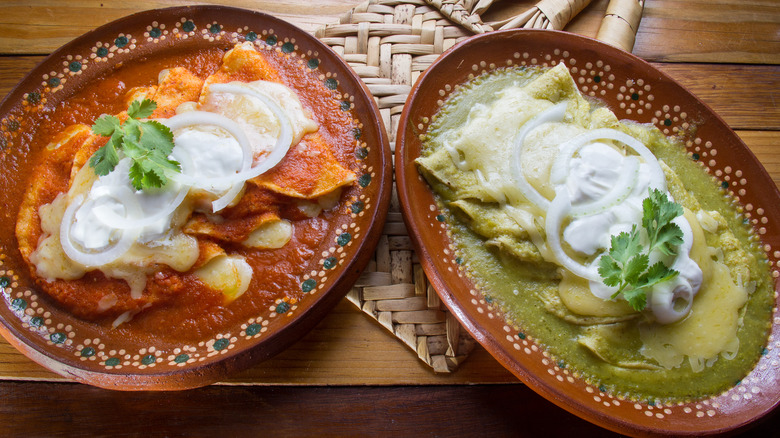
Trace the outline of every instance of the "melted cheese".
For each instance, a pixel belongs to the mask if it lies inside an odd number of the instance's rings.
[[[641,338],[644,344],[642,353],[667,368],[679,366],[687,356],[693,371],[700,371],[719,356],[730,357],[739,347],[737,332],[740,322],[740,310],[748,300],[748,290],[746,285],[734,283],[730,269],[721,261],[713,259],[717,251],[706,244],[703,229],[693,213],[686,211],[685,217],[691,223],[694,237],[691,258],[698,263],[704,273],[700,293],[696,296],[689,316],[680,322],[666,326],[654,325],[645,325],[640,327]]]
[[[253,272],[251,267],[242,256],[234,255],[220,255],[212,259],[205,265],[194,272],[195,275],[211,288],[221,292],[224,296],[226,304],[233,301],[245,293],[249,286]]]
[[[270,249],[280,248],[286,245],[291,240],[293,227],[291,223],[287,220],[282,219],[266,222],[252,232],[242,244],[248,247]]]

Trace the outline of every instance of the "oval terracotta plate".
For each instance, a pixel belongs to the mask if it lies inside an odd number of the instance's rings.
[[[413,88],[401,118],[396,148],[396,175],[404,216],[426,272],[443,301],[475,338],[510,371],[544,397],[577,415],[608,428],[630,434],[653,434],[657,433],[702,434],[731,430],[757,419],[775,407],[780,399],[780,346],[776,339],[780,324],[776,304],[770,341],[754,370],[735,387],[714,397],[687,403],[636,402],[604,392],[597,386],[590,385],[557,362],[545,349],[518,327],[507,322],[496,305],[491,304],[474,285],[455,254],[444,216],[427,184],[418,172],[414,160],[420,155],[421,139],[435,114],[452,91],[471,78],[503,66],[553,66],[563,62],[567,64],[582,93],[605,102],[618,118],[653,124],[667,135],[675,135],[700,122],[694,136],[686,139],[690,157],[705,166],[744,207],[745,218],[754,224],[755,232],[763,241],[775,279],[780,246],[780,194],[772,180],[754,156],[720,118],[676,82],[641,59],[597,41],[564,32],[524,30],[513,30],[477,36],[458,44],[433,64],[419,79]]]
[[[293,286],[244,319],[223,323],[218,322],[179,342],[160,333],[138,338],[124,330],[111,330],[79,319],[62,310],[31,281],[29,269],[20,257],[14,231],[14,221],[4,221],[0,233],[0,285],[2,289],[0,309],[0,331],[6,339],[30,358],[55,372],[88,384],[117,389],[179,389],[206,385],[279,352],[313,327],[346,293],[368,261],[382,230],[391,191],[392,174],[388,140],[375,103],[360,79],[332,50],[309,34],[284,21],[259,12],[227,7],[208,6],[171,8],[138,13],[103,26],[80,37],[54,52],[30,73],[5,98],[0,107],[0,167],[5,172],[0,184],[6,215],[16,217],[19,207],[18,186],[27,182],[26,175],[15,174],[15,169],[26,168],[36,151],[27,150],[33,132],[42,126],[39,117],[69,96],[118,68],[140,62],[154,62],[158,54],[216,48],[225,51],[242,42],[284,58],[296,72],[291,76],[312,78],[313,83],[321,82],[324,97],[319,100],[341,112],[353,123],[346,142],[355,145],[344,157],[356,180],[343,190],[334,217],[322,231],[321,237],[299,266],[283,267]],[[231,305],[246,306],[245,297],[256,296],[248,292]]]

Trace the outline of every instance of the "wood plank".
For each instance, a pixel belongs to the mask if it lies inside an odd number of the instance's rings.
[[[559,408],[521,385],[349,387],[237,387],[214,386],[181,392],[140,392],[126,393],[62,383],[0,382],[0,435],[18,437],[41,436],[320,436],[363,437],[367,436],[462,437],[601,437],[608,438],[620,436],[585,421]],[[780,410],[732,435],[736,437],[776,436]]]
[[[75,38],[99,26],[128,15],[145,10],[191,4],[192,2],[156,0],[136,2],[101,0],[58,1],[54,0],[31,0],[27,1],[0,1],[0,53],[9,54],[46,54]],[[245,8],[265,12],[279,18],[290,22],[311,33],[318,28],[330,23],[337,22],[339,16],[360,2],[355,0],[318,0],[315,12],[306,2],[290,0],[273,1],[269,0],[218,0],[207,3]]]
[[[644,12],[633,53],[645,59],[656,61],[780,64],[780,9],[776,0],[656,0],[645,2]]]
[[[735,131],[738,135],[752,151],[768,172],[773,179],[776,186],[780,187],[780,132],[776,131]]]
[[[718,114],[734,129],[767,130],[780,130],[780,65],[695,64],[687,63],[653,63],[653,65],[679,82]]]
[[[5,436],[183,436],[339,436],[349,437],[372,436],[542,436],[612,437],[617,436],[563,411],[521,385],[442,387],[318,387],[312,388],[290,387],[247,388],[215,386],[190,391],[166,393],[142,392],[128,393],[114,392],[78,385],[42,383],[17,384],[2,382],[0,386],[0,419],[0,435]]]
[[[775,0],[719,0],[715,1],[695,0],[656,0],[646,3],[643,18],[639,28],[634,53],[648,60],[658,61],[780,64],[780,11]],[[79,1],[30,0],[0,2],[0,54],[45,54],[91,29],[126,15],[143,10],[185,4],[160,0],[129,2],[91,0]],[[263,11],[289,21],[310,32],[326,24],[337,22],[339,16],[361,2],[357,0],[326,0],[317,2],[316,15],[310,7],[301,1],[241,0],[231,1],[221,0],[212,3],[236,6]],[[609,0],[595,0],[568,25],[566,30],[591,37],[595,36]],[[522,0],[510,2],[499,2],[488,10],[484,17],[487,21],[500,19],[521,13],[534,4],[536,0]]]
[[[633,53],[645,59],[653,61],[745,63],[764,64],[780,64],[780,9],[776,0],[654,0],[645,2],[642,20],[639,27]],[[593,0],[564,30],[591,37],[595,36],[610,0]],[[518,14],[538,2],[534,0],[525,0],[513,2],[500,2],[485,15],[486,19],[495,20]]]

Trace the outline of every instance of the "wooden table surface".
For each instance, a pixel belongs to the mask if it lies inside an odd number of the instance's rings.
[[[611,434],[564,411],[531,392],[479,346],[454,374],[436,374],[388,332],[345,300],[309,334],[283,353],[217,385],[175,393],[118,393],[69,382],[30,361],[4,341],[0,341],[0,436],[96,435],[100,436],[249,434],[362,436],[369,435],[424,435],[535,436],[540,434],[606,436]],[[780,2],[776,0],[648,0],[633,51],[686,86],[724,118],[763,163],[777,184],[780,179]],[[148,0],[129,2],[86,0],[3,0],[0,4],[0,96],[4,96],[32,68],[58,46],[98,26],[137,11],[199,2]],[[327,0],[314,2],[306,0],[240,0],[212,2],[264,11],[291,22],[310,32],[332,22],[360,2],[353,0]],[[609,1],[594,0],[565,30],[594,37]],[[484,17],[494,19],[516,14],[536,2],[506,0],[492,7]],[[777,411],[750,431],[775,433],[780,419]]]

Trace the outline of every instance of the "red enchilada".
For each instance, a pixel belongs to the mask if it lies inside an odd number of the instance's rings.
[[[333,217],[348,208],[341,200],[342,189],[355,184],[357,168],[354,163],[356,122],[339,105],[321,81],[295,67],[297,60],[244,42],[226,53],[216,48],[160,57],[124,66],[82,90],[45,118],[46,129],[35,133],[31,143],[42,150],[32,169],[15,228],[20,250],[38,286],[72,314],[116,330],[192,341],[227,325],[247,320],[280,300],[292,305],[300,299],[304,263],[315,255]],[[160,188],[130,191],[126,165],[121,161],[107,175],[97,176],[91,159],[110,139],[89,129],[102,114],[116,114],[116,121],[128,121],[127,107],[144,99],[157,105],[148,118],[168,125],[175,141],[172,156],[181,163],[181,172]]]

